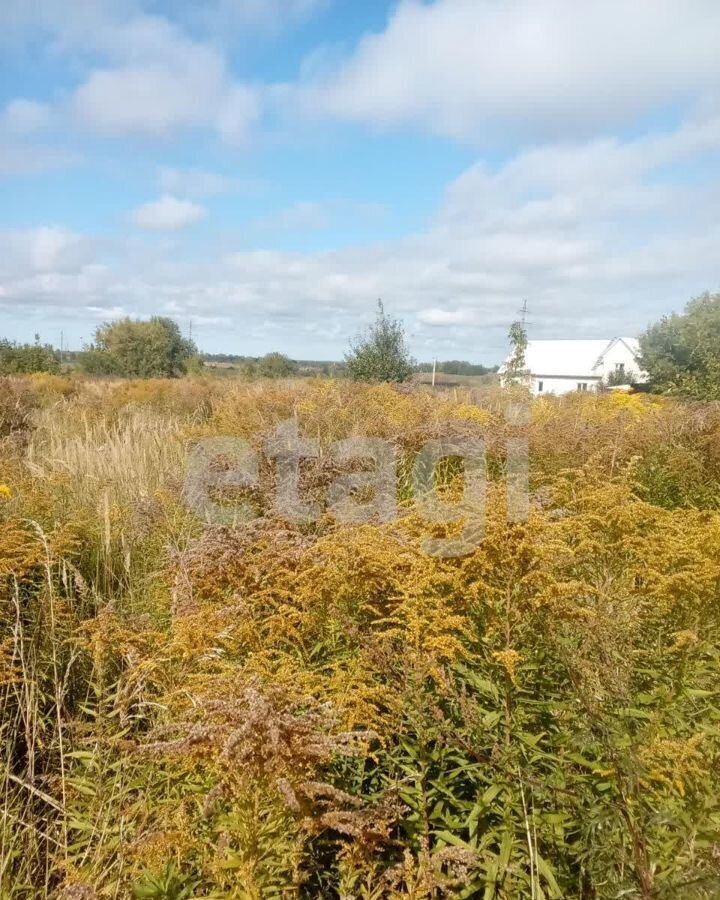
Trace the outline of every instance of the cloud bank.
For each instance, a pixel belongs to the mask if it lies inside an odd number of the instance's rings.
[[[364,36],[350,56],[305,86],[305,108],[344,119],[388,126],[419,125],[430,131],[467,139],[546,138],[571,133],[582,136],[625,124],[634,116],[717,94],[720,83],[720,62],[716,37],[720,30],[720,6],[711,0],[680,4],[672,0],[605,0],[601,3],[579,3],[574,0],[437,0],[433,3],[401,0],[382,33]]]
[[[87,255],[90,242],[55,228],[0,236],[1,257],[15,260],[12,269],[3,271],[0,309],[35,304],[49,312],[81,316],[104,309],[135,315],[153,310],[198,323],[199,334],[208,348],[277,347],[299,355],[337,356],[349,336],[371,316],[375,298],[383,296],[391,310],[405,318],[416,354],[423,356],[450,354],[491,361],[501,357],[508,323],[525,298],[529,299],[534,335],[603,336],[612,322],[613,331],[635,333],[660,313],[682,304],[692,293],[717,286],[720,230],[717,220],[720,179],[699,185],[686,181],[677,167],[687,162],[716,164],[720,153],[720,119],[706,119],[651,138],[549,144],[520,152],[495,169],[480,160],[449,185],[430,228],[410,237],[316,253],[240,249],[203,262],[186,262],[182,243],[150,251],[129,243],[112,247],[111,261]],[[202,206],[168,196],[135,211],[136,222],[146,228],[178,229],[202,216]]]
[[[68,65],[67,84],[47,97],[15,96],[0,111],[0,175],[31,178],[107,148],[133,160],[152,147],[143,194],[112,211],[116,229],[71,228],[56,216],[0,232],[0,317],[11,323],[19,310],[47,323],[91,322],[116,315],[162,313],[191,321],[207,349],[253,352],[280,349],[298,356],[337,357],[352,334],[371,316],[377,297],[407,322],[415,354],[495,361],[503,355],[507,325],[527,297],[534,336],[605,336],[608,332],[633,334],[695,293],[719,287],[720,113],[720,6],[712,0],[579,3],[568,0],[404,0],[390,7],[385,25],[347,45],[314,45],[292,79],[250,78],[231,51],[262,34],[275,34],[326,9],[330,0],[217,0],[201,5],[180,0],[164,15],[144,0],[81,0],[72,17],[60,0],[31,4],[7,0],[0,10],[0,45],[41,39],[54,66]],[[422,163],[415,160],[412,139],[428,132],[437,150],[457,145],[476,159],[449,179],[431,214],[406,218],[401,234],[360,244],[341,239],[347,225],[368,217],[381,189],[366,201],[352,182],[348,196],[282,196],[286,167],[293,174],[295,143],[354,134],[348,181],[365,170],[364,139],[392,130],[407,139],[407,166],[418,170],[417,193],[422,194]],[[277,154],[284,140],[284,156],[273,172],[280,184],[277,194],[242,216],[246,193],[254,186],[242,167],[249,152]],[[377,179],[393,177],[378,166]]]

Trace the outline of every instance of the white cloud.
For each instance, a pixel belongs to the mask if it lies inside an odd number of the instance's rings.
[[[242,144],[248,139],[251,128],[260,115],[260,101],[257,91],[245,85],[235,85],[227,89],[219,104],[216,116],[215,126],[219,134],[228,144],[235,145]]]
[[[0,277],[11,278],[17,275],[34,275],[40,273],[60,273],[76,271],[91,258],[93,242],[80,234],[58,226],[45,226],[37,228],[5,231],[0,232]]]
[[[163,17],[125,10],[124,17],[117,9],[102,16],[93,2],[94,16],[72,16],[67,24],[54,21],[58,48],[74,55],[88,53],[93,65],[85,79],[74,91],[70,99],[70,108],[78,122],[86,128],[110,135],[134,135],[165,138],[179,129],[208,127],[232,144],[244,141],[259,112],[259,95],[253,87],[236,82],[229,72],[222,52],[210,43],[192,39],[173,23]]]
[[[720,86],[720,56],[717,52],[717,36],[720,31],[720,6],[713,0],[679,4],[674,0],[607,0],[595,4],[566,0],[438,0],[432,3],[401,0],[382,33],[363,37],[352,56],[329,74],[305,85],[304,102],[309,111],[330,113],[340,118],[392,125],[419,124],[432,131],[469,138],[507,138],[509,133],[542,137],[562,133],[591,134],[629,120],[634,115],[718,93]]]
[[[189,200],[180,200],[167,193],[156,201],[146,203],[135,210],[132,215],[133,221],[140,227],[153,230],[177,230],[197,222],[206,216],[206,208]]]
[[[95,69],[76,90],[72,102],[75,115],[85,126],[109,134],[137,134],[155,137],[166,137],[179,128],[210,127],[231,144],[246,140],[251,125],[259,114],[259,101],[254,89],[234,82],[228,72],[222,55],[210,45],[190,40],[164,20],[142,15],[120,26],[107,26],[95,35],[97,45],[115,65],[108,68]]]
[[[436,308],[431,308],[418,311],[417,317],[420,322],[432,326],[440,326],[457,325],[469,322],[471,318],[470,314],[468,310],[456,310]]]
[[[74,98],[75,111],[84,124],[100,131],[112,134],[135,133],[164,137],[177,127],[199,125],[206,121],[208,100],[215,102],[217,87],[203,75],[201,83],[197,84],[192,72],[169,72],[159,67],[139,67],[95,71],[77,91]]]
[[[85,73],[82,80],[58,107],[57,113],[70,113],[73,121],[86,129],[115,137],[129,135],[166,139],[180,129],[209,128],[230,145],[244,144],[261,113],[263,92],[259,87],[237,81],[227,63],[226,36],[235,30],[271,27],[307,17],[325,5],[325,0],[217,0],[202,4],[177,2],[171,12],[173,19],[148,12],[154,5],[148,0],[76,0],[72,16],[67,15],[67,5],[59,0],[46,0],[36,5],[9,0],[0,6],[0,44],[42,34],[42,45],[55,57],[71,57],[74,70]],[[50,110],[30,101],[16,101],[16,106],[7,110],[8,123],[16,130],[38,130],[42,118],[49,119]]]
[[[497,242],[506,231],[523,231],[539,239],[551,229],[577,237],[583,224],[593,220],[616,219],[629,223],[633,218],[671,212],[683,195],[682,176],[678,185],[668,176],[662,177],[663,167],[684,166],[689,162],[716,157],[720,148],[720,117],[699,121],[688,121],[671,132],[644,136],[627,142],[614,138],[571,143],[548,144],[520,152],[493,172],[483,160],[470,168],[449,187],[439,219],[439,225],[457,232],[461,230],[473,236],[482,234]],[[649,223],[651,230],[662,224],[661,220]]]
[[[0,175],[27,175],[69,166],[78,160],[75,154],[62,148],[47,146],[36,143],[38,134],[48,129],[53,122],[53,114],[46,104],[23,98],[14,98],[0,112]]]
[[[73,101],[74,111],[81,123],[94,130],[112,135],[136,135],[166,138],[179,128],[211,127],[230,144],[242,143],[247,140],[252,126],[259,115],[259,99],[254,90],[246,86],[227,84],[218,69],[190,67],[173,71],[150,65],[94,71],[76,91]]]
[[[0,141],[0,176],[5,175],[14,176],[36,174],[47,171],[71,167],[80,161],[80,157],[75,153],[58,148],[35,145],[13,141]]]
[[[238,178],[221,173],[200,169],[183,169],[172,167],[161,167],[158,174],[158,180],[162,190],[169,193],[194,198],[204,198],[241,190],[250,186]]]
[[[28,135],[43,130],[50,124],[51,116],[49,107],[45,104],[22,98],[16,98],[8,103],[0,115],[0,131],[13,135],[21,136]]]

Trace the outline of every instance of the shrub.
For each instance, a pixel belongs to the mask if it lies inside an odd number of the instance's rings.
[[[125,377],[154,378],[162,377],[169,378],[185,374],[189,362],[197,353],[194,343],[183,337],[177,324],[169,318],[154,317],[147,321],[125,319],[99,327],[96,332],[95,342],[80,355],[80,366],[87,374],[102,375],[119,375]]]
[[[390,317],[385,313],[382,301],[378,301],[378,308],[375,322],[364,335],[358,338],[351,346],[351,352],[344,358],[351,379],[359,381],[402,382],[409,378],[415,366],[406,346],[404,330],[401,322]]]
[[[37,341],[33,344],[17,344],[4,339],[0,339],[0,375],[23,374],[38,372],[57,373],[60,369],[60,354],[49,345],[43,345]]]
[[[288,377],[297,373],[297,364],[282,353],[274,352],[266,355],[257,360],[255,372],[258,376],[270,378],[281,378]]]
[[[640,340],[642,355],[641,364],[650,376],[651,385],[654,390],[697,399],[720,399],[720,293],[712,294],[706,293],[688,302],[683,314],[673,314],[648,328]]]

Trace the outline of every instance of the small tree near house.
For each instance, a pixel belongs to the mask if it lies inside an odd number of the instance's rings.
[[[530,374],[526,365],[526,353],[528,342],[526,329],[524,323],[520,321],[512,322],[508,335],[511,347],[511,352],[503,373],[503,380],[508,384],[524,384]]]

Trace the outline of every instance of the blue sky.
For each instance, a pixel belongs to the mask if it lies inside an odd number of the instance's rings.
[[[38,331],[44,340],[79,347],[105,321],[120,316],[172,315],[209,351],[258,354],[276,349],[301,358],[341,358],[349,340],[373,315],[376,298],[405,321],[415,356],[498,361],[504,353],[507,328],[527,297],[532,337],[604,337],[632,335],[702,290],[719,290],[720,174],[720,6],[712,0],[579,3],[568,0],[222,0],[74,0],[3,0],[0,20],[0,334],[27,341]]]

